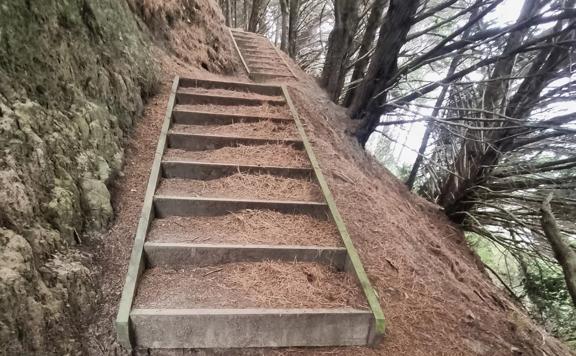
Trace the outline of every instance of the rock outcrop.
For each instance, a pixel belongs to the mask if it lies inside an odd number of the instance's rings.
[[[170,41],[178,40],[178,36],[162,37],[162,33],[176,27],[180,34],[187,33],[184,24],[194,21],[203,26],[195,12],[212,6],[208,0],[159,2],[135,0],[4,1],[0,7],[0,160],[0,354],[75,354],[81,347],[77,327],[91,311],[98,296],[97,287],[85,262],[90,256],[74,247],[92,234],[107,227],[113,217],[109,185],[122,168],[124,139],[143,109],[143,100],[154,93],[158,84],[158,67],[153,58],[153,46],[165,39],[165,48],[171,48]],[[207,68],[220,71],[230,68],[230,62],[209,59],[210,55],[229,50],[229,44],[212,40],[212,45],[182,60],[206,61]],[[204,25],[204,41],[211,40]],[[158,11],[171,14],[160,19]]]

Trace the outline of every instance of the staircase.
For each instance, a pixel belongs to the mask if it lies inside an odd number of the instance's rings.
[[[118,340],[126,348],[223,348],[372,345],[383,335],[384,322],[378,299],[370,284],[316,160],[286,86],[276,85],[204,80],[176,77],[174,82],[147,189],[116,322]],[[252,51],[248,35],[235,33],[243,58]],[[275,72],[258,71],[259,66],[253,64],[251,75],[260,80],[277,79]]]
[[[243,64],[244,68],[252,80],[259,82],[271,80],[282,81],[296,80],[297,78],[295,74],[279,52],[279,50],[274,46],[263,36],[253,33],[233,29],[229,29],[230,33],[234,41],[234,44]]]

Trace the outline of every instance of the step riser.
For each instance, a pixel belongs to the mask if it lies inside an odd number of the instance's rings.
[[[320,219],[326,219],[328,210],[326,205],[321,203],[291,202],[281,201],[218,199],[201,199],[176,197],[156,196],[154,199],[154,209],[156,218],[163,218],[173,216],[214,216],[223,215],[228,213],[246,209],[267,209],[283,213],[296,214],[307,214]]]
[[[250,83],[228,82],[220,82],[216,81],[181,78],[179,88],[193,88],[216,89],[238,90],[251,92],[256,94],[277,96],[282,95],[282,91],[280,87],[276,86],[272,86]]]
[[[365,345],[370,342],[372,317],[371,312],[326,310],[308,313],[304,310],[277,310],[269,311],[256,309],[252,310],[232,310],[224,309],[202,310],[187,309],[171,310],[136,309],[131,312],[131,322],[136,342],[139,346],[147,348],[210,348],[275,347],[352,345]]]
[[[293,119],[276,117],[264,117],[244,115],[228,114],[222,114],[203,112],[194,112],[175,110],[173,113],[173,121],[175,124],[194,125],[224,125],[243,122],[244,123],[252,123],[264,121],[272,121],[276,123],[294,123]]]
[[[194,104],[233,105],[258,106],[267,103],[271,105],[283,105],[285,100],[275,99],[265,99],[247,98],[237,97],[215,96],[201,94],[185,93],[181,92],[176,95],[177,104],[183,105]]]
[[[291,75],[283,74],[261,73],[255,72],[251,72],[250,74],[250,78],[256,81],[269,80],[273,79],[278,80],[294,79],[295,78]]]
[[[240,49],[245,54],[249,54],[247,55],[254,54],[265,54],[273,56],[275,56],[278,54],[272,49],[263,49],[256,47],[245,47]]]
[[[280,60],[281,59],[276,56],[265,55],[255,54],[249,54],[245,55],[245,57],[248,62],[249,63],[255,60],[265,60],[280,64],[281,64]]]
[[[304,179],[311,179],[313,176],[312,170],[307,168],[298,168],[247,166],[224,165],[214,164],[192,163],[172,161],[168,162],[162,162],[162,178],[177,178],[203,180],[207,180],[220,178],[232,175],[237,173],[258,174],[267,174],[280,177]]]
[[[255,65],[251,65],[250,67],[253,72],[269,72],[274,71],[279,69],[278,66],[271,66]]]
[[[284,144],[291,145],[297,149],[303,149],[303,145],[301,141],[291,140],[279,140],[261,139],[238,137],[208,136],[175,133],[169,133],[167,140],[168,148],[180,149],[193,151],[210,150],[226,147],[235,147],[241,145],[254,145],[277,144]]]
[[[163,267],[180,268],[192,265],[204,267],[228,263],[245,262],[280,261],[316,262],[332,266],[339,270],[344,270],[346,255],[346,250],[342,248],[335,248],[287,246],[253,246],[231,245],[198,245],[183,243],[146,243],[144,247],[146,258],[146,266],[151,267],[159,266]]]

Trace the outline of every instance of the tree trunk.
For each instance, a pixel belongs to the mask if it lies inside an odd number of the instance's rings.
[[[576,252],[570,245],[567,240],[563,237],[557,224],[551,208],[550,203],[553,197],[552,192],[543,202],[541,209],[542,216],[541,219],[541,224],[545,234],[551,246],[555,256],[563,271],[568,291],[573,301],[574,307],[576,307]]]
[[[252,5],[248,26],[248,31],[256,33],[258,29],[258,25],[259,21],[261,8],[263,0],[254,0],[252,1]]]
[[[231,1],[229,0],[224,0],[225,10],[225,20],[226,26],[230,27],[232,23],[231,18],[232,14],[231,7]]]
[[[298,51],[297,44],[297,35],[298,37],[297,28],[299,18],[300,4],[300,0],[286,0],[289,1],[289,19],[288,42],[288,53],[291,58],[296,58],[297,52]]]
[[[366,24],[366,26],[361,45],[359,49],[357,62],[354,66],[354,68],[350,83],[355,83],[364,77],[368,65],[370,60],[369,52],[373,46],[377,31],[382,19],[382,16],[384,9],[388,3],[388,0],[374,0],[370,14]],[[351,103],[354,95],[355,85],[357,84],[353,84],[348,91],[342,105],[348,107]]]
[[[358,21],[358,2],[355,0],[335,0],[334,9],[335,24],[329,36],[326,56],[320,80],[320,85],[324,87],[332,101],[337,102],[340,96],[346,74],[346,69],[350,53],[351,46]]]
[[[280,47],[282,51],[288,53],[288,22],[289,18],[288,5],[288,0],[279,0],[281,13],[281,32]]]
[[[248,12],[249,4],[248,0],[243,0],[243,13],[242,11],[243,28],[244,30],[248,30]]]
[[[384,92],[386,84],[396,73],[398,57],[401,48],[405,43],[407,34],[411,27],[413,17],[419,5],[419,0],[391,0],[384,20],[379,32],[379,36],[375,52],[372,57],[365,78],[356,88],[348,110],[350,115],[354,119],[362,119],[363,123],[356,132],[356,137],[363,147],[378,123],[382,112],[381,104],[386,101],[386,92]]]
[[[237,0],[231,0],[232,6],[233,11],[232,12],[233,25],[236,29],[238,27],[238,23],[237,8]]]

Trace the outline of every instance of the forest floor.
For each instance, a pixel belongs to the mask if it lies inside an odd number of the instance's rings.
[[[491,282],[480,261],[468,246],[461,230],[449,222],[438,207],[410,193],[401,182],[361,149],[349,133],[352,128],[343,108],[331,103],[311,78],[293,66],[300,80],[292,82],[290,91],[335,198],[370,278],[380,298],[387,322],[387,334],[377,347],[251,350],[241,354],[238,350],[209,351],[216,354],[388,355],[569,355],[569,351],[558,341],[532,322],[525,313]],[[127,146],[123,175],[114,188],[116,222],[93,249],[99,251],[94,268],[99,268],[103,299],[98,302],[100,308],[85,335],[86,353],[92,355],[112,355],[125,353],[115,342],[114,322],[128,261],[172,81],[174,75],[208,79],[223,78],[189,66],[159,51],[158,60],[163,68],[163,84],[159,93],[147,103],[143,117],[139,120]],[[189,350],[176,353],[180,355],[209,353]],[[231,80],[247,80],[245,76],[239,75]],[[165,354],[159,351],[151,354]]]

